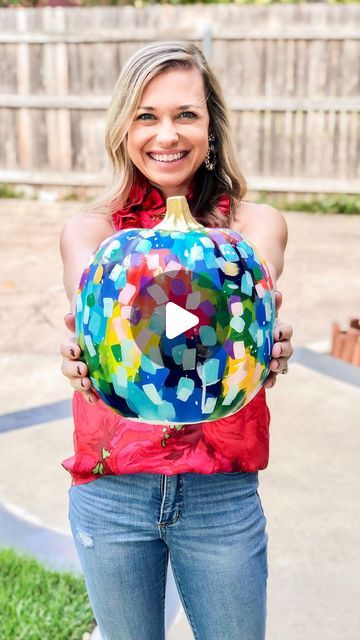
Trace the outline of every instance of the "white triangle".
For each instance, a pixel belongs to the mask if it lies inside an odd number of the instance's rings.
[[[194,314],[189,312],[173,302],[168,302],[166,305],[166,315],[165,319],[166,337],[169,339],[173,339],[199,323],[199,318]]]

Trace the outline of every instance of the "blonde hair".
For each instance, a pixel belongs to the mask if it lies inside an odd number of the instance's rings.
[[[93,204],[87,207],[88,212],[111,215],[122,208],[126,202],[131,188],[136,181],[136,170],[128,155],[126,145],[126,135],[139,104],[144,89],[150,80],[167,70],[175,68],[194,68],[199,70],[202,75],[211,129],[215,134],[215,139],[217,163],[214,170],[208,171],[202,163],[195,175],[197,189],[196,198],[192,205],[192,213],[197,220],[206,226],[224,226],[224,218],[215,205],[219,195],[225,193],[231,197],[230,217],[234,216],[237,204],[244,198],[247,190],[246,182],[240,170],[230,129],[228,113],[221,87],[215,75],[209,67],[201,50],[194,44],[174,41],[157,43],[144,47],[131,57],[122,69],[115,87],[108,110],[105,138],[105,145],[113,167],[113,174],[111,183],[95,200]]]

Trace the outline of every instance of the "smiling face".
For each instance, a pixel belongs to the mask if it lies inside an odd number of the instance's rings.
[[[188,186],[197,170],[203,162],[207,153],[210,120],[207,108],[202,77],[198,69],[178,68],[166,71],[153,78],[146,86],[142,94],[139,105],[128,131],[127,148],[131,161],[148,180],[160,190],[165,198],[175,195],[186,195]]]

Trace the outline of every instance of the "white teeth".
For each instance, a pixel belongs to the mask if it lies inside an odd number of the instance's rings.
[[[163,155],[165,154],[148,154],[155,160],[161,162],[169,162],[181,159],[185,156],[186,152],[180,152],[176,154]]]

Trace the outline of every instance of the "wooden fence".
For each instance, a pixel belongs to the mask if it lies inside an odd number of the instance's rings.
[[[298,5],[242,6],[226,5],[155,5],[140,9],[129,6],[121,7],[17,9],[0,9],[0,182],[73,189],[77,187],[96,188],[106,183],[109,169],[104,150],[105,111],[115,82],[124,61],[144,44],[158,40],[178,39],[191,40],[201,45],[222,83],[229,106],[241,165],[251,190],[306,193],[359,193],[360,187],[360,5]]]

